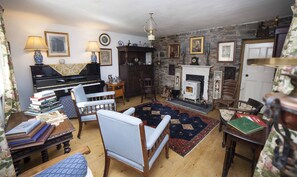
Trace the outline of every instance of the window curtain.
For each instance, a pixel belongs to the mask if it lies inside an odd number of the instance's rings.
[[[8,119],[12,113],[20,111],[19,97],[18,95],[15,78],[12,61],[10,54],[10,51],[8,42],[5,35],[5,30],[3,16],[4,9],[0,6],[0,35],[0,42],[2,54],[3,64],[2,69],[3,67],[3,72],[4,92],[4,103],[5,101],[4,107],[5,119],[3,123],[2,121],[2,126],[6,124]]]
[[[19,105],[18,97],[16,87],[11,59],[9,53],[8,43],[5,36],[5,31],[3,21],[3,9],[0,4],[0,40],[1,50],[3,57],[0,56],[3,60],[0,68],[4,70],[2,71],[3,75],[3,81],[4,89],[4,98],[5,106],[4,104],[5,116],[5,120],[0,120],[0,177],[12,177],[16,176],[12,158],[10,152],[5,136],[4,125],[12,112],[19,111],[20,106]],[[4,109],[2,106],[0,109]]]

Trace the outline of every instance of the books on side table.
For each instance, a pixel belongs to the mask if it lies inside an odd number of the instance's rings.
[[[263,129],[268,126],[258,117],[254,115],[250,115],[238,114],[237,115],[238,118],[228,121],[228,124],[236,129],[241,132],[248,135],[249,134],[259,131]],[[252,116],[253,118],[250,117]]]
[[[30,98],[31,103],[27,111],[24,112],[25,115],[34,116],[36,116],[40,114],[47,113],[62,109],[63,107],[59,101],[57,101],[57,98],[54,91],[47,90],[39,92],[35,93],[34,92],[34,96]]]
[[[11,150],[15,150],[30,147],[44,144],[44,143],[53,131],[55,127],[55,126],[39,120],[35,119],[31,119],[29,120],[21,123],[6,133],[6,137],[8,144],[11,149]]]

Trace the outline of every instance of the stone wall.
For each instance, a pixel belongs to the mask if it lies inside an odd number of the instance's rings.
[[[245,24],[219,27],[194,31],[169,36],[158,38],[152,43],[156,50],[154,63],[155,77],[155,81],[159,94],[164,86],[168,86],[173,87],[174,83],[175,75],[169,75],[169,65],[175,65],[175,73],[180,72],[181,74],[181,69],[180,65],[184,64],[189,65],[191,58],[195,56],[199,58],[199,65],[206,65],[206,54],[198,55],[190,54],[190,41],[190,37],[204,36],[205,44],[208,43],[210,44],[210,51],[209,62],[212,67],[210,72],[209,87],[208,97],[210,102],[212,101],[213,79],[213,73],[215,70],[219,70],[223,71],[224,66],[232,66],[236,67],[237,71],[236,77],[237,81],[239,76],[238,76],[240,64],[242,41],[245,39],[256,39],[256,34],[259,24],[259,22]],[[234,63],[217,63],[217,48],[218,42],[222,42],[225,41],[236,41],[236,50]],[[175,43],[180,44],[180,48],[181,54],[184,53],[184,57],[182,57],[174,59],[166,57],[168,49],[169,44],[173,44]],[[279,19],[279,26],[289,25],[291,21],[291,17],[287,17]]]

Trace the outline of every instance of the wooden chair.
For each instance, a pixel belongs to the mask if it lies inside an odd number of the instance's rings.
[[[139,80],[140,84],[141,92],[142,93],[141,98],[141,104],[143,101],[143,97],[147,98],[148,95],[152,95],[151,96],[153,100],[157,100],[156,97],[154,82],[155,81],[151,78],[144,78]]]
[[[101,109],[112,110],[116,110],[115,91],[103,92],[89,94],[85,94],[84,90],[82,85],[79,85],[77,86],[71,90],[71,96],[75,106],[76,112],[78,116],[79,125],[79,129],[77,137],[80,138],[81,133],[83,124],[89,121],[96,121],[98,120],[96,112]]]
[[[26,177],[39,175],[40,176],[47,176],[48,174],[47,175],[43,175],[42,172],[47,169],[56,165],[55,167],[56,169],[59,168],[58,163],[67,158],[72,158],[70,157],[78,153],[85,155],[90,153],[91,152],[88,146],[87,146],[85,147],[84,147],[66,154],[59,156],[51,160],[41,164],[24,172],[19,175],[19,177]],[[65,165],[62,166],[64,167],[61,167],[62,174],[58,174],[61,176],[65,175],[71,175],[67,169],[65,169]],[[91,171],[88,166],[86,177],[87,176],[89,177],[93,176]]]
[[[264,105],[260,102],[251,98],[249,98],[248,101],[236,100],[234,103],[235,107],[231,107],[219,109],[220,115],[220,119],[219,130],[221,133],[222,127],[223,125],[227,125],[227,122],[236,117],[236,113],[238,113],[256,115],[260,112]],[[224,133],[223,141],[222,145],[224,146],[226,141],[226,138]]]
[[[113,111],[105,110],[99,110],[97,114],[98,114],[100,130],[104,147],[105,155],[105,160],[104,177],[107,177],[109,169],[110,163],[110,159],[114,159],[131,167],[139,172],[141,172],[144,177],[148,177],[150,169],[157,158],[161,152],[164,147],[165,149],[166,158],[169,158],[168,149],[169,151],[169,126],[171,117],[167,115],[163,118],[159,125],[155,128],[144,126],[141,119],[129,115],[134,114],[135,108],[131,108],[123,113]]]
[[[222,84],[221,97],[220,99],[214,99],[214,105],[216,108],[221,107],[229,107],[234,104],[235,99],[236,95],[237,87],[237,82],[236,80],[226,79],[228,80],[224,80]]]

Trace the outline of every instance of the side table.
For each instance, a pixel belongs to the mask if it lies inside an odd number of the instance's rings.
[[[20,167],[19,165],[22,159],[26,161],[30,160],[30,155],[37,152],[41,153],[42,161],[45,162],[49,160],[48,154],[47,150],[51,147],[56,146],[57,150],[61,149],[63,143],[64,153],[69,153],[71,150],[69,142],[73,137],[72,132],[76,130],[75,129],[71,123],[69,119],[66,119],[58,125],[51,134],[45,143],[42,145],[35,146],[16,150],[11,151],[11,154],[15,168],[17,174],[21,173],[20,172]],[[32,116],[27,116],[26,114],[25,116],[23,112],[13,113],[9,120],[6,127],[6,132],[22,122],[27,120],[33,118]]]
[[[224,163],[222,175],[222,177],[226,177],[228,174],[229,169],[233,160],[234,156],[236,156],[243,159],[249,161],[252,165],[251,164],[252,175],[259,157],[259,155],[261,151],[264,146],[268,133],[268,128],[264,128],[263,130],[247,135],[244,134],[229,125],[227,125],[224,130],[224,135],[226,138],[226,149]],[[252,149],[253,154],[252,158],[248,158],[240,154],[236,153],[236,144],[238,143],[244,143],[244,144]]]
[[[106,83],[107,89],[107,91],[115,91],[115,98],[119,98],[121,97],[123,101],[123,104],[125,104],[125,100],[124,102],[125,96],[124,97],[125,89],[125,83],[126,82],[122,81],[118,83]]]

